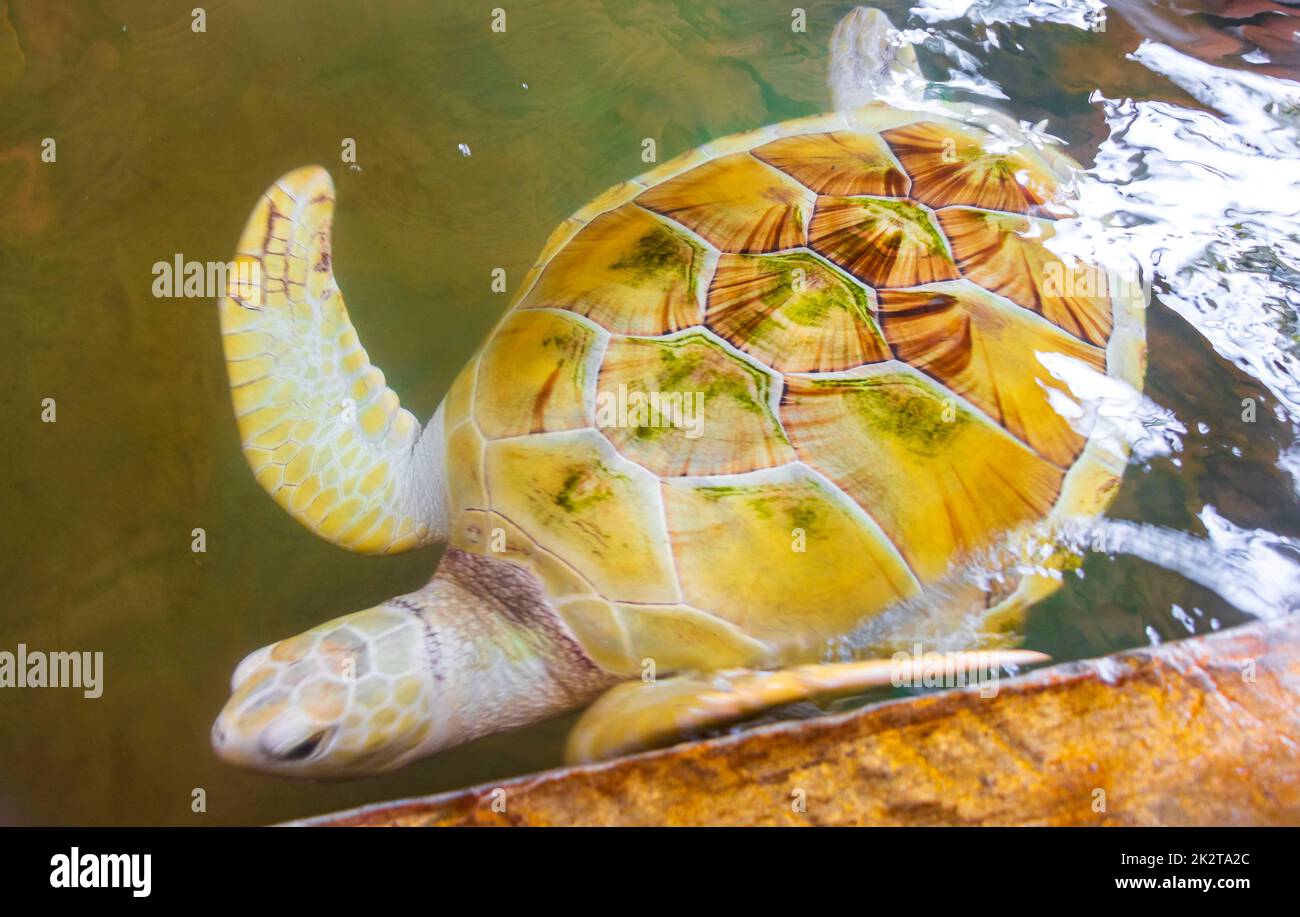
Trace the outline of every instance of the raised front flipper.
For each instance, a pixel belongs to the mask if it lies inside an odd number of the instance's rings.
[[[270,187],[255,207],[239,243],[235,273],[219,306],[224,348],[243,451],[259,483],[286,510],[314,533],[337,545],[365,554],[397,553],[439,539],[446,529],[441,414],[424,431],[385,383],[384,374],[370,362],[351,323],[332,271],[330,239],[335,196],[331,178],[321,167],[307,167],[290,172]]]
[[[682,739],[747,719],[769,709],[809,699],[849,695],[871,688],[895,684],[920,684],[938,665],[938,672],[974,684],[1005,665],[1031,665],[1049,660],[1044,654],[1023,649],[950,653],[936,659],[926,656],[798,666],[774,671],[740,669],[697,675],[677,676],[651,682],[623,682],[608,691],[586,711],[571,732],[566,747],[566,760],[571,763],[586,763],[669,745]]]
[[[836,24],[830,41],[831,61],[829,81],[835,110],[848,111],[895,94],[918,96],[924,80],[911,44],[892,24],[886,14],[877,9],[858,6]]]

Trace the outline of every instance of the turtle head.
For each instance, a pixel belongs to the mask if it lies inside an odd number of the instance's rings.
[[[284,776],[344,777],[392,770],[438,747],[434,684],[424,640],[426,631],[419,617],[395,600],[334,620],[304,633],[257,650],[240,662],[232,678],[232,694],[212,728],[212,746],[222,759],[237,766]]]
[[[513,564],[449,547],[435,576],[424,588],[255,651],[237,666],[232,679],[232,694],[211,730],[214,749],[229,764],[279,775],[318,778],[361,776],[395,769],[415,760],[481,736],[516,728],[586,704],[616,680],[589,658],[548,604],[540,580]]]

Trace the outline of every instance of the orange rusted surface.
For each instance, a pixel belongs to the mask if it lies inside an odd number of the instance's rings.
[[[997,697],[983,698],[975,688],[874,705],[846,714],[766,727],[588,767],[559,769],[493,786],[375,806],[315,819],[310,824],[436,826],[455,825],[1300,825],[1300,617],[1295,616],[1159,647],[1049,668],[1001,684]]]

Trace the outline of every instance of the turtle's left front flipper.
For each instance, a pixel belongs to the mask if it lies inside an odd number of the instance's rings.
[[[285,175],[261,197],[246,225],[220,312],[225,354],[243,451],[259,483],[283,508],[320,537],[361,554],[397,553],[439,539],[446,528],[440,412],[424,432],[368,358],[351,323],[332,272],[330,238],[335,197],[332,179],[321,167],[305,167]]]
[[[942,674],[962,674],[970,684],[1005,665],[1033,665],[1050,659],[1043,654],[1023,649],[946,653],[936,661],[927,656],[799,666],[772,671],[738,670],[672,677],[652,682],[623,682],[608,691],[584,713],[571,732],[566,745],[566,760],[570,763],[587,763],[668,745],[685,738],[751,718],[766,710],[805,700],[850,695],[874,687],[905,683],[920,684],[931,666],[940,665]]]

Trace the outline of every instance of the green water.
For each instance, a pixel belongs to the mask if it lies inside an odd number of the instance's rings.
[[[492,3],[205,2],[206,32],[191,31],[190,2],[0,2],[0,365],[4,365],[0,553],[0,649],[88,649],[105,653],[105,694],[92,701],[69,689],[0,691],[0,823],[168,823],[197,825],[277,821],[379,800],[481,783],[556,765],[570,718],[483,740],[387,776],[347,783],[294,783],[237,772],[216,761],[207,738],[234,666],[251,649],[424,584],[439,555],[434,549],[386,559],[358,558],[315,539],[264,496],[238,452],[213,302],[151,295],[155,261],[229,259],[250,207],[271,180],[299,164],[326,164],[338,185],[334,267],[369,354],[417,417],[427,418],[507,301],[489,288],[494,267],[521,279],[555,224],[606,187],[643,171],[642,138],[655,138],[660,160],[723,135],[825,109],[826,38],[849,4],[806,2],[807,32],[791,31],[789,4],[754,2],[524,2],[507,4],[507,31],[490,31]],[[1157,304],[1150,312],[1150,397],[1190,426],[1181,451],[1132,468],[1112,515],[1203,535],[1196,514],[1208,503],[1239,527],[1300,536],[1293,481],[1277,464],[1295,438],[1290,415],[1260,379],[1224,358],[1195,323]],[[933,27],[976,57],[1018,118],[1049,121],[1087,165],[1108,129],[1089,92],[1204,108],[1163,77],[1124,57],[1142,36],[1117,15],[1101,33],[1059,23],[995,24],[1001,48],[983,44],[984,27],[953,21]],[[1246,619],[1214,592],[1150,561],[1093,554],[1082,577],[1032,614],[1028,643],[1067,660],[1187,635],[1175,605],[1198,633]],[[1247,428],[1238,419],[1242,397],[1261,398],[1259,421]],[[1188,20],[1161,7],[1147,23],[1187,29]],[[944,77],[953,61],[925,53],[928,75]],[[356,140],[356,170],[340,161],[344,138]],[[44,398],[56,399],[57,423],[41,423]],[[195,527],[206,530],[206,553],[190,550]],[[55,140],[56,162],[41,161],[43,139]],[[206,813],[191,811],[194,789],[206,792]],[[1230,24],[1199,16],[1204,35]],[[906,4],[880,4],[902,23]]]

